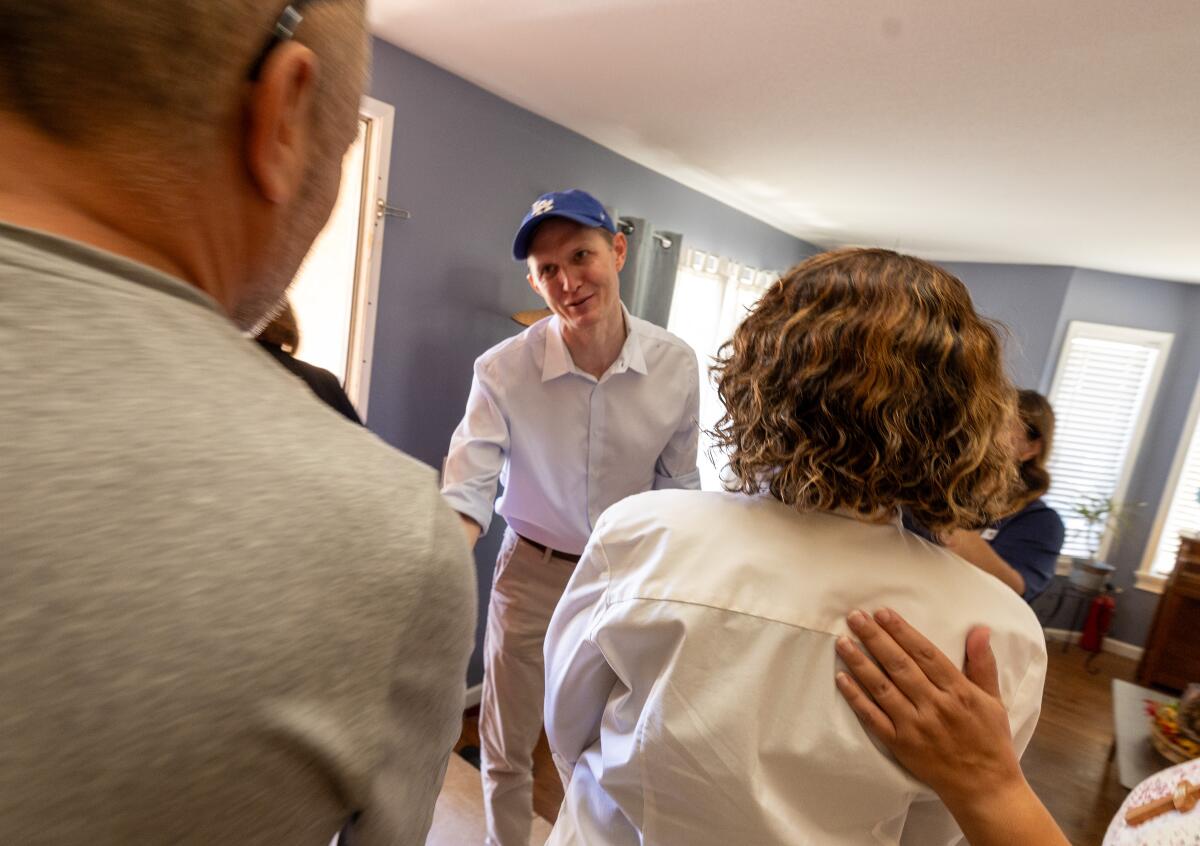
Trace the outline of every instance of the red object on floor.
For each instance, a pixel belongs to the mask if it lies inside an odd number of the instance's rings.
[[[1084,650],[1097,653],[1101,651],[1104,638],[1110,629],[1115,611],[1115,599],[1110,595],[1106,594],[1095,598],[1090,605],[1087,617],[1081,635],[1079,646]]]

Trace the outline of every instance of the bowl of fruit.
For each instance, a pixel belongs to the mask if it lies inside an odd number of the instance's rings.
[[[1150,721],[1151,740],[1156,750],[1171,763],[1182,763],[1200,757],[1200,738],[1194,723],[1200,711],[1200,686],[1192,685],[1182,701],[1162,703],[1146,700],[1146,708]]]

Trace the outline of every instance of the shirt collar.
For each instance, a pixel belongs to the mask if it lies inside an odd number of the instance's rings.
[[[648,371],[646,363],[642,341],[643,330],[634,321],[622,305],[622,309],[628,329],[627,336],[622,352],[618,359],[618,363],[624,361],[626,367],[642,375],[646,375]]]
[[[559,377],[574,370],[574,366],[561,334],[561,328],[558,315],[550,317],[545,334],[545,348],[542,381],[546,382]]]
[[[191,284],[140,262],[64,237],[0,221],[0,248],[7,241],[29,261],[44,262],[47,254],[110,275],[128,283],[137,284],[190,302],[225,316],[217,302],[208,294]],[[11,252],[6,248],[0,250],[6,260]],[[59,267],[55,267],[55,273],[70,273]]]
[[[547,382],[568,373],[584,374],[575,366],[562,336],[560,319],[555,315],[550,320],[547,326],[542,381]],[[606,373],[605,377],[631,370],[645,376],[648,372],[641,338],[642,330],[622,303],[621,308],[627,331],[625,342],[616,360]]]
[[[876,520],[868,520],[854,510],[846,507],[841,507],[825,512],[835,516],[875,525],[889,525],[899,528],[903,528],[903,514],[900,508],[896,507],[886,514],[880,514]]]

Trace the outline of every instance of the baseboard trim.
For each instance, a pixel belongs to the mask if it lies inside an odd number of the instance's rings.
[[[1145,648],[1110,638],[1105,638],[1102,647],[1102,651],[1134,660],[1140,660]],[[1046,628],[1044,631],[1047,639],[1059,642],[1069,638],[1073,644],[1078,641],[1080,633],[1059,628]]]
[[[481,701],[482,688],[482,684],[477,684],[467,688],[465,693],[464,710],[467,710],[479,706]]]

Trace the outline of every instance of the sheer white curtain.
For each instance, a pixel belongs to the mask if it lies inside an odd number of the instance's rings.
[[[726,463],[717,452],[706,431],[713,428],[724,412],[708,370],[722,344],[732,336],[734,330],[767,288],[779,278],[779,273],[743,265],[733,260],[690,248],[684,252],[677,276],[667,328],[690,345],[697,354],[700,372],[700,396],[699,421],[702,432],[699,442],[698,461],[703,489],[722,490],[721,473]]]

